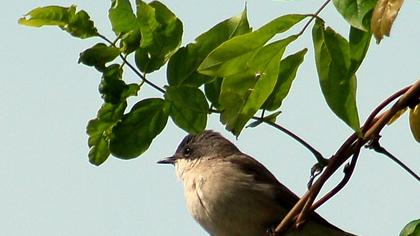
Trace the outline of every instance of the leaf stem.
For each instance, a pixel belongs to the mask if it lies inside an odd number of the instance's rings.
[[[162,93],[165,93],[165,90],[160,87],[147,79],[146,78],[146,77],[139,72],[124,56],[125,55],[120,54],[120,57],[125,64],[145,83],[149,85],[155,89]],[[115,42],[110,41],[109,39],[104,36],[100,34],[98,34],[98,36],[113,46],[115,46]]]
[[[317,18],[320,13],[331,1],[332,0],[326,0],[317,11],[313,14],[312,15],[312,16],[307,22],[302,29],[297,35],[301,35],[305,32],[307,28],[314,19]]]
[[[324,166],[328,165],[328,159],[324,158],[320,152],[313,147],[307,142],[301,138],[300,137],[284,127],[276,123],[266,120],[262,117],[258,117],[254,116],[252,119],[265,123],[281,131],[287,135],[294,139],[306,148],[314,155],[318,162]]]
[[[411,175],[418,181],[420,182],[420,176],[419,176],[412,170],[406,165],[401,161],[380,145],[379,140],[380,137],[377,138],[372,140],[367,146],[367,147],[372,149],[377,152],[383,154],[388,157]]]
[[[328,163],[328,159],[324,158],[320,152],[318,151],[307,142],[289,130],[282,126],[274,122],[269,121],[264,118],[266,117],[260,116],[262,117],[257,116],[253,116],[251,119],[258,121],[262,123],[265,123],[281,131],[287,135],[294,139],[301,144],[311,152],[312,152],[315,157],[319,163],[323,166],[326,166]],[[209,112],[210,113],[215,113],[219,114],[222,112],[215,109],[211,108],[210,107]]]

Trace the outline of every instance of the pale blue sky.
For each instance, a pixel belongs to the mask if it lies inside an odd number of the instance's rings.
[[[51,4],[68,6],[74,4],[88,11],[104,35],[112,36],[107,19],[107,11],[110,1],[50,0],[46,1],[8,1],[0,17],[3,27],[0,47],[2,75],[0,93],[0,143],[0,235],[140,235],[144,236],[163,235],[207,235],[190,217],[185,206],[181,183],[176,180],[173,167],[154,164],[161,158],[172,154],[185,132],[176,128],[171,122],[146,153],[138,159],[127,161],[111,158],[100,167],[93,167],[87,160],[87,137],[85,133],[86,122],[94,116],[101,103],[97,90],[100,75],[93,69],[77,64],[79,52],[93,45],[97,40],[78,40],[55,28],[29,28],[17,25],[17,19],[32,8]],[[342,228],[361,235],[396,235],[407,222],[420,217],[420,184],[389,160],[368,150],[363,150],[353,177],[344,190],[317,211],[331,222]],[[358,101],[362,121],[377,104],[395,91],[420,78],[419,57],[420,28],[418,28],[420,1],[406,1],[392,31],[392,38],[383,40],[380,46],[373,44],[358,74]],[[316,76],[309,29],[293,50],[309,47],[304,66],[300,70],[291,95],[285,101],[279,122],[304,138],[329,157],[352,132],[329,111],[321,95]],[[314,160],[308,151],[278,131],[265,126],[247,130],[236,140],[218,124],[218,117],[212,116],[208,127],[223,133],[244,151],[260,160],[286,185],[300,195],[304,192],[310,168]],[[205,0],[164,0],[167,4],[184,23],[184,45],[211,26],[242,11],[245,2],[238,0],[213,1]],[[382,142],[384,146],[420,174],[420,145],[413,140],[408,130],[407,115],[394,125],[384,129]],[[248,4],[250,22],[255,28],[281,14],[292,13],[313,13],[323,1],[289,1],[251,0]],[[346,35],[347,27],[331,5],[322,15],[328,23]],[[150,77],[162,85],[166,79],[163,71]],[[143,91],[146,96],[160,95],[148,88]],[[132,73],[126,73],[128,80],[138,80]]]

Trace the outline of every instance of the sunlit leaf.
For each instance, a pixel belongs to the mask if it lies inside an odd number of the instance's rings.
[[[235,66],[232,60],[243,57],[250,57],[253,52],[266,44],[268,40],[269,40],[277,34],[286,31],[306,17],[305,15],[286,15],[277,18],[263,26],[257,30],[252,32],[235,37],[223,43],[209,54],[200,65],[198,69],[199,72],[210,76],[223,77],[220,75],[228,76],[227,69],[230,73],[230,76],[243,70],[245,68],[237,67],[236,70],[232,70]]]
[[[126,107],[126,103],[125,102],[118,104],[104,103],[98,112],[97,117],[94,119],[90,120],[87,126],[87,134],[89,135],[88,144],[90,148],[89,154],[88,154],[90,162],[95,165],[99,165],[103,163],[108,157],[110,155],[110,151],[108,147],[109,141],[110,136],[112,128],[122,117]]]
[[[359,121],[356,103],[356,78],[354,73],[350,73],[352,63],[349,43],[341,36],[330,28],[324,28],[324,24],[321,20],[317,19],[312,32],[315,51],[315,58],[317,70],[322,91],[328,105],[334,113],[355,131],[359,131],[360,126]]]
[[[167,74],[168,83],[171,85],[188,85],[197,87],[214,79],[212,77],[203,75],[198,73],[197,69],[203,60],[211,51],[222,43],[231,38],[251,31],[251,29],[248,22],[246,9],[240,14],[221,22],[196,38],[195,42],[191,43],[186,46],[179,49],[171,58],[168,63]]]
[[[120,50],[117,48],[112,46],[108,46],[102,43],[98,43],[92,47],[82,52],[79,57],[79,63],[82,63],[89,66],[93,66],[97,68],[98,70],[103,71],[105,67],[105,64],[112,61],[120,54]]]
[[[166,90],[165,96],[165,100],[170,104],[170,115],[175,124],[189,133],[196,134],[201,132],[205,129],[207,122],[208,111],[209,109],[208,104],[204,95],[200,89],[191,87],[183,86],[179,87],[175,86],[169,86]]]
[[[383,36],[389,36],[392,25],[404,1],[405,0],[378,0],[373,12],[371,24],[371,28],[378,44],[382,40]]]
[[[118,35],[121,33],[125,33],[129,32],[138,27],[136,18],[129,0],[112,0],[111,9],[110,7],[108,15],[112,26],[113,31]]]
[[[399,236],[419,236],[420,234],[420,219],[416,220],[414,220],[407,224],[400,233]]]
[[[79,38],[86,38],[96,36],[98,36],[98,32],[94,25],[93,21],[91,21],[89,15],[83,10],[76,12],[76,6],[65,7],[57,6],[47,6],[45,7],[40,7],[32,10],[19,19],[19,24],[36,27],[47,26],[57,26],[64,30],[68,32],[72,35]]]
[[[369,31],[372,13],[373,8],[378,0],[333,0],[333,3],[337,10],[346,20],[350,25],[361,30],[365,31]]]
[[[272,111],[278,109],[281,105],[283,100],[287,95],[291,87],[292,83],[296,76],[297,71],[302,62],[307,51],[307,49],[304,49],[283,59],[280,63],[280,68],[275,87],[270,95],[261,108]]]
[[[418,104],[412,109],[410,109],[409,118],[410,128],[414,138],[415,138],[416,141],[420,143],[420,104]]]
[[[124,115],[121,121],[113,127],[109,147],[112,154],[117,157],[123,159],[129,159],[137,157],[147,150],[153,140],[163,129],[166,125],[168,117],[169,109],[168,105],[164,100],[157,98],[149,98],[151,99],[146,99],[139,102],[133,107],[129,113]]]
[[[178,48],[181,42],[183,30],[182,22],[164,5],[156,0],[148,4],[140,0],[137,0],[137,18],[141,34],[141,40],[140,47],[136,51],[135,57],[137,66],[142,72],[149,73],[158,69],[165,64],[169,58]]]
[[[226,124],[226,128],[236,135],[239,135],[244,126],[249,120],[261,107],[273,90],[275,86],[278,77],[280,60],[288,44],[295,40],[298,36],[289,36],[291,37],[271,43],[252,53],[250,58],[240,57],[232,61],[238,60],[237,65],[245,63],[246,66],[242,72],[226,76],[222,73],[221,76],[225,77],[222,83],[220,96],[219,100],[221,113],[221,119],[222,123]],[[230,74],[228,66],[223,71]]]

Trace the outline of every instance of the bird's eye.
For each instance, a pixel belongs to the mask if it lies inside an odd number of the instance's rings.
[[[191,154],[192,150],[192,149],[188,147],[184,149],[184,156],[189,156]]]

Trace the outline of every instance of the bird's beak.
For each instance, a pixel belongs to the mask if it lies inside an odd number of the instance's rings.
[[[174,154],[173,156],[167,157],[163,159],[158,161],[157,163],[160,164],[175,164],[175,161],[176,159]]]

